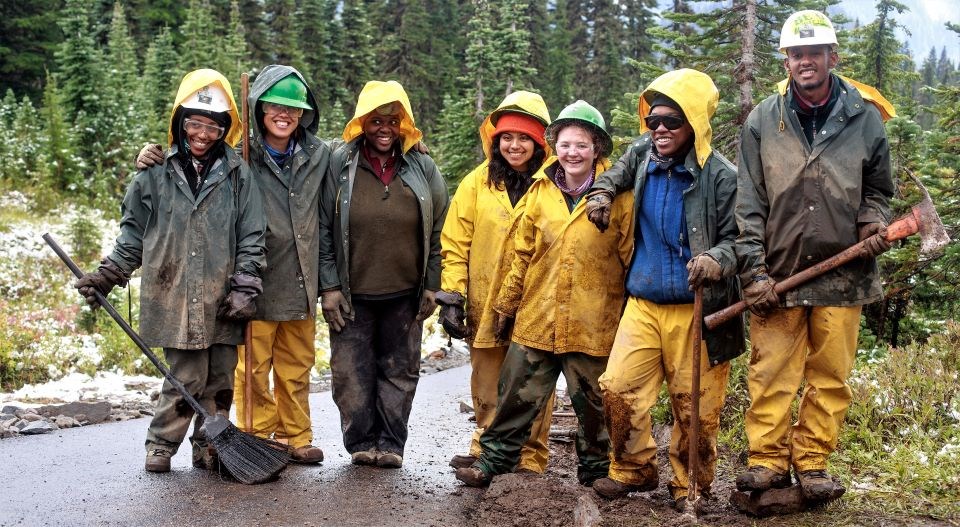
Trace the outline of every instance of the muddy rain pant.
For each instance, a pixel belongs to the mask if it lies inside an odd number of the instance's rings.
[[[751,352],[748,381],[751,404],[744,421],[749,445],[749,466],[758,465],[786,473],[792,465],[797,471],[825,469],[828,455],[835,450],[841,426],[853,393],[846,382],[855,361],[861,306],[847,307],[798,307],[778,309],[766,317],[750,316]],[[791,426],[791,406],[801,385],[806,382],[798,410],[797,422]]]
[[[353,299],[354,320],[347,320],[345,328],[339,333],[331,331],[331,355],[332,395],[341,415],[341,425],[344,444],[348,452],[352,453],[371,449],[403,455],[409,417],[419,377],[419,365],[421,349],[422,322],[415,321],[419,304],[416,294],[393,299],[369,301]]]
[[[493,420],[496,408],[498,383],[501,369],[507,353],[507,346],[487,348],[470,348],[471,370],[471,391],[477,426],[472,435],[470,447],[470,454],[478,458],[481,454],[480,437]],[[554,403],[555,390],[533,422],[530,438],[522,445],[518,468],[527,469],[542,474],[546,468],[549,452],[549,431]]]
[[[552,397],[559,375],[563,373],[574,410],[579,421],[576,445],[578,457],[578,478],[583,484],[607,475],[609,439],[603,419],[603,405],[597,379],[606,367],[607,357],[597,357],[577,352],[557,354],[539,350],[513,343],[509,348],[500,374],[498,403],[493,421],[480,438],[482,453],[475,465],[488,475],[494,475],[511,472],[518,463],[523,444],[530,438],[532,425],[544,406]]]
[[[233,397],[234,370],[237,364],[237,353],[235,345],[216,344],[208,348],[199,350],[185,350],[173,348],[164,348],[165,358],[171,372],[211,415],[218,413],[228,415]],[[163,448],[175,454],[186,435],[195,413],[181,394],[165,379],[154,414],[148,429],[145,447],[148,452],[156,448]],[[200,430],[204,420],[197,414],[191,439],[196,453],[207,446],[206,439]]]
[[[316,330],[315,319],[283,321],[252,321],[252,399],[253,433],[260,437],[272,438],[296,448],[310,444],[313,440],[309,404],[309,376],[315,362],[315,348],[314,341]],[[238,424],[245,430],[245,408],[243,403],[245,382],[244,346],[238,348],[239,362],[236,370],[234,399]],[[272,376],[273,390],[270,386]]]
[[[658,478],[657,447],[652,435],[651,409],[656,403],[661,386],[666,379],[674,419],[669,450],[669,459],[674,475],[669,485],[673,499],[686,496],[689,482],[688,452],[691,409],[692,355],[693,333],[692,326],[693,304],[661,305],[640,298],[630,297],[620,322],[606,371],[599,380],[603,391],[607,424],[611,441],[609,478],[623,483],[641,485]],[[710,368],[705,344],[701,344],[700,431],[698,450],[700,465],[698,483],[701,490],[709,490],[715,475],[719,423],[730,369],[729,361]]]

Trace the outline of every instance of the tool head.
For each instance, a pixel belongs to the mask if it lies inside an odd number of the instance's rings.
[[[913,207],[913,214],[918,222],[921,241],[920,254],[927,256],[939,253],[951,240],[937,212],[929,195],[921,185],[924,196],[920,202]]]

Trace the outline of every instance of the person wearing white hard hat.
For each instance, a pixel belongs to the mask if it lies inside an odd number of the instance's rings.
[[[232,149],[242,135],[239,116],[227,79],[212,69],[201,69],[188,73],[182,80],[173,107],[168,134],[169,149],[163,163],[137,173],[127,189],[121,208],[120,232],[112,252],[102,262],[98,270],[80,277],[75,285],[91,306],[97,305],[94,289],[105,295],[116,285],[125,286],[134,270],[141,268],[140,336],[151,347],[162,347],[172,376],[176,377],[210,414],[228,414],[233,400],[234,370],[238,362],[237,347],[242,341],[243,323],[256,313],[255,299],[262,290],[260,275],[265,263],[264,235],[266,230],[260,192],[248,168]],[[165,381],[147,434],[145,470],[152,472],[169,472],[170,462],[186,435],[195,413],[169,381]],[[216,457],[201,431],[202,419],[198,415],[191,438],[195,466],[202,461],[205,468],[216,468]]]
[[[748,469],[735,480],[740,491],[757,491],[790,486],[792,468],[807,500],[821,502],[840,497],[844,488],[827,472],[828,456],[834,451],[852,393],[847,381],[854,362],[862,306],[883,297],[875,257],[889,247],[881,236],[890,217],[889,201],[893,193],[889,147],[882,120],[895,111],[874,89],[831,72],[839,60],[835,30],[825,14],[808,10],[791,14],[781,30],[780,45],[788,78],[778,85],[778,90],[752,110],[741,132],[736,213],[740,233],[736,245],[744,298],[749,306],[752,350],[747,383],[752,401],[744,422],[749,443]],[[865,239],[868,243],[860,258],[786,292],[776,293],[775,283],[805,269]],[[792,406],[800,386],[804,386],[795,423],[791,424]]]

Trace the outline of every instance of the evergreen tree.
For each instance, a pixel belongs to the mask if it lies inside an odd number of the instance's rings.
[[[172,33],[164,26],[149,45],[145,56],[144,63],[142,88],[145,107],[143,114],[146,122],[146,131],[143,141],[166,143],[167,130],[171,106],[183,72],[178,61],[178,56],[174,48]]]
[[[135,45],[129,32],[124,7],[116,1],[113,10],[107,44],[107,75],[103,80],[102,91],[104,95],[101,106],[103,126],[99,135],[103,150],[100,160],[104,167],[116,169],[115,174],[121,178],[132,169],[129,162],[136,154],[143,139],[147,132],[147,121],[142,117],[145,110],[149,112],[149,105],[138,80],[139,67],[135,51]]]
[[[292,0],[272,0],[269,15],[268,29],[273,37],[270,50],[271,62],[276,63],[290,65],[302,70],[304,66],[304,57],[300,48],[299,36],[296,15],[296,2]]]
[[[41,114],[44,132],[46,137],[44,158],[49,162],[50,178],[49,183],[52,188],[59,191],[76,190],[76,169],[74,155],[75,143],[66,120],[63,103],[56,76],[51,75],[48,71],[45,84]]]
[[[15,146],[13,122],[18,103],[12,88],[7,88],[4,98],[0,102],[0,180],[6,182],[15,181],[17,173],[13,153],[13,149]]]
[[[426,81],[433,75],[437,74],[437,63],[431,55],[430,41],[435,39],[424,1],[413,1],[391,2],[391,8],[384,11],[387,24],[380,29],[380,35],[389,30],[383,39],[381,53],[385,60],[381,61],[378,76],[397,80],[403,85],[408,94],[415,115],[420,122],[427,113],[424,109],[424,103],[430,102],[430,95],[426,87]]]
[[[538,78],[544,99],[553,116],[566,105],[574,100],[573,94],[574,64],[576,56],[573,51],[574,34],[575,30],[568,25],[570,17],[567,11],[568,0],[557,0],[553,5],[553,9],[548,11],[547,21],[548,31],[546,37],[545,54],[545,64],[540,69]]]
[[[245,39],[249,55],[250,64],[263,65],[270,64],[273,50],[271,41],[268,37],[269,31],[265,18],[264,0],[238,0],[239,12],[242,18],[242,25],[245,29]]]
[[[912,65],[912,61],[901,49],[901,45],[894,32],[899,28],[905,30],[894,17],[894,13],[901,14],[908,9],[896,0],[879,0],[876,5],[878,17],[870,23],[853,31],[850,49],[849,62],[840,66],[850,70],[852,77],[877,89],[893,102],[898,109],[911,106],[908,87],[917,77]],[[908,71],[901,70],[907,62],[912,67]]]
[[[212,28],[216,27],[209,0],[190,0],[185,16],[185,21],[181,28],[183,39],[179,47],[179,61],[184,71],[190,71],[200,68],[215,68],[217,63],[217,56],[218,46],[212,43],[215,39],[211,38],[218,33],[211,32]]]
[[[51,62],[63,36],[57,22],[60,15],[60,0],[38,0],[26,2],[19,0],[0,0],[0,48],[0,92],[12,87],[18,93],[36,96],[40,93],[45,74],[45,65]]]
[[[620,48],[625,36],[619,10],[619,4],[599,0],[591,3],[591,12],[593,24],[590,41],[590,51],[588,56],[592,58],[584,69],[587,74],[582,83],[578,85],[577,97],[587,100],[602,112],[609,124],[612,108],[621,102],[627,85],[627,79],[625,73],[625,64],[622,58]]]
[[[444,96],[444,108],[436,125],[437,133],[436,159],[439,169],[446,179],[451,190],[455,189],[464,176],[477,165],[478,161],[482,158],[478,134],[479,123],[475,118],[475,107],[472,98],[455,93]]]
[[[36,109],[28,97],[24,95],[14,113],[11,125],[13,133],[10,149],[10,159],[14,166],[6,168],[15,170],[16,178],[19,184],[26,183],[36,188],[42,188],[46,182],[48,171],[47,159],[42,155],[47,151],[46,136],[42,126],[37,125],[42,122]]]
[[[341,104],[355,96],[346,91],[339,76],[342,68],[342,57],[339,51],[343,49],[342,27],[336,14],[338,4],[337,0],[305,0],[301,9],[301,15],[296,18],[300,24],[298,32],[306,61],[304,75],[310,81],[320,109],[321,119],[325,112],[332,112],[328,118],[332,119],[334,114],[342,110]],[[346,120],[337,123],[341,130]]]
[[[528,3],[517,0],[502,0],[496,4],[495,12],[497,24],[494,51],[500,75],[504,86],[497,99],[502,98],[520,88],[525,88],[530,86],[531,79],[535,71],[530,63],[530,41],[531,35],[528,29],[529,17],[526,8]],[[493,106],[500,101],[491,101]]]
[[[937,63],[936,76],[940,84],[953,84],[957,82],[955,75],[956,69],[947,56],[946,47],[944,46],[941,50],[940,58]]]
[[[343,27],[341,45],[337,50],[342,58],[340,66],[337,71],[339,84],[345,89],[346,98],[340,102],[344,103],[345,107],[354,108],[356,98],[367,81],[374,79],[376,70],[376,49],[374,45],[374,27],[370,21],[364,0],[344,0],[342,4],[342,12],[341,19]]]
[[[243,24],[243,20],[239,10],[239,4],[237,0],[231,0],[230,4],[229,31],[222,50],[220,59],[217,69],[230,80],[235,96],[239,98],[240,80],[241,73],[247,72],[250,68],[246,38],[246,31]]]
[[[490,4],[487,0],[472,0],[473,13],[468,24],[467,43],[465,65],[466,71],[464,80],[470,84],[470,89],[466,92],[473,103],[474,119],[479,120],[482,116],[486,107],[490,104],[487,99],[495,96],[499,73],[496,66],[495,36],[493,14]],[[449,112],[445,107],[444,113]]]
[[[104,78],[102,63],[102,56],[95,44],[93,37],[94,33],[89,3],[84,0],[67,0],[59,20],[65,38],[56,54],[58,75],[63,87],[63,100],[68,119],[78,134],[78,142],[81,156],[85,159],[99,157],[102,152],[101,138],[105,127],[102,117],[103,102],[101,98]]]

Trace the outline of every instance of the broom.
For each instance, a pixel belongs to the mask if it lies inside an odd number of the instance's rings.
[[[245,484],[262,483],[276,478],[286,466],[290,458],[284,445],[244,433],[232,424],[227,417],[220,415],[210,415],[156,356],[139,336],[100,292],[96,291],[96,298],[101,305],[172,385],[182,394],[192,409],[205,420],[201,429],[217,452],[221,463],[233,477]],[[83,277],[83,273],[49,233],[41,236],[77,278]]]

